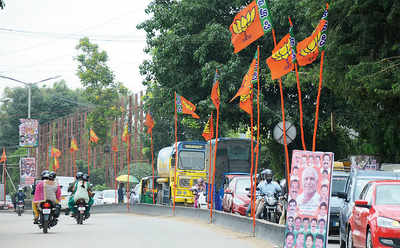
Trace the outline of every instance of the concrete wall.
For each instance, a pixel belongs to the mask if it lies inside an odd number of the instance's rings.
[[[131,213],[155,216],[172,216],[173,214],[171,207],[161,205],[141,204],[135,204],[134,206],[130,206],[129,212],[126,205],[119,205],[113,204],[111,205],[98,205],[92,207],[92,213],[126,213],[131,212]],[[250,218],[238,215],[227,213],[220,211],[213,211],[213,224],[224,227],[236,232],[251,234],[253,233],[253,220]],[[266,240],[280,247],[283,247],[285,226],[261,220],[256,220],[255,236],[258,238]],[[175,216],[199,219],[209,223],[210,219],[210,211],[207,209],[199,209],[176,206],[175,211]]]

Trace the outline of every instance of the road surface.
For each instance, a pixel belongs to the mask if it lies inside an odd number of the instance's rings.
[[[147,248],[156,247],[171,248],[186,247],[196,248],[215,247],[244,248],[273,248],[273,245],[265,241],[257,239],[248,235],[236,233],[223,228],[200,221],[178,217],[155,217],[132,214],[94,214],[82,225],[77,225],[75,221],[70,216],[61,215],[58,225],[50,230],[48,234],[43,234],[42,230],[36,225],[32,225],[32,212],[27,212],[20,217],[13,213],[0,213],[0,247],[22,248],[37,247],[43,248],[84,247],[94,247],[98,248],[105,247],[143,247]]]

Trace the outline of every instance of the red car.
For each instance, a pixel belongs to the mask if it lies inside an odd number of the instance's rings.
[[[352,215],[349,220],[350,226],[348,247],[400,247],[400,180],[381,180],[379,181],[371,181],[365,186],[360,194],[359,200],[356,200],[352,211]]]
[[[246,215],[246,212],[250,199],[248,195],[250,193],[245,189],[250,187],[250,176],[235,176],[233,178],[224,192],[224,197],[222,201],[222,207],[224,211],[235,213],[238,213],[242,215]]]

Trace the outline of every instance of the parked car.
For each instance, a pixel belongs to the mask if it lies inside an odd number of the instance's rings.
[[[217,210],[223,210],[222,203],[224,196],[224,192],[231,182],[234,177],[239,176],[249,176],[249,173],[235,172],[230,172],[228,173],[224,173],[222,178],[221,181],[222,182],[219,188],[216,185],[216,192],[214,192],[214,208]],[[209,193],[207,197],[208,200],[210,196],[210,194]],[[207,188],[207,192],[209,192],[208,190]]]
[[[103,193],[103,200],[102,198],[103,204],[110,204],[117,203],[116,200],[116,198],[118,202],[118,197],[115,190],[105,190],[101,193]]]
[[[5,205],[3,200],[0,200],[0,208],[3,209],[13,209],[13,205],[12,200],[10,195],[6,195],[6,203]]]
[[[244,216],[246,213],[247,208],[250,201],[249,192],[246,188],[250,188],[251,184],[249,176],[236,176],[232,178],[230,183],[224,192],[224,197],[222,201],[222,206],[223,210],[227,212],[238,213]]]
[[[340,211],[343,207],[344,203],[344,199],[338,197],[337,194],[339,192],[344,192],[345,190],[346,183],[348,176],[349,178],[349,173],[342,171],[335,171],[334,169],[332,176],[332,189],[330,201],[330,207],[329,216],[330,214],[329,223],[329,235],[332,236],[338,236],[339,234],[339,221]]]
[[[383,180],[379,181],[370,181],[363,189],[358,200],[356,200],[352,210],[352,214],[349,220],[348,241],[348,247],[400,247],[400,180]]]
[[[350,229],[349,220],[352,214],[353,207],[355,201],[359,199],[360,194],[365,185],[371,181],[380,180],[385,180],[389,179],[398,180],[400,179],[400,173],[387,172],[383,171],[363,170],[352,170],[347,180],[346,185],[345,192],[338,192],[337,194],[339,197],[344,199],[344,204],[341,210],[339,219],[340,223],[340,248],[348,247],[348,240]]]
[[[103,191],[96,191],[92,192],[95,193],[94,197],[94,201],[93,205],[102,205],[103,203]]]

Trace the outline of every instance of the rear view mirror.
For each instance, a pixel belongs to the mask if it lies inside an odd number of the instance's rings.
[[[250,188],[246,187],[248,188],[245,188],[246,191],[250,191]]]

